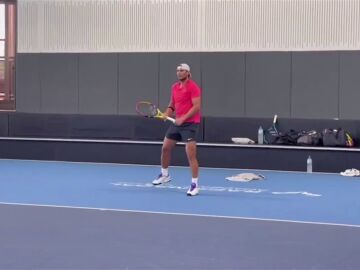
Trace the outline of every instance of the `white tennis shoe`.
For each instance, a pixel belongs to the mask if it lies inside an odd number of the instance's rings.
[[[187,196],[194,196],[199,194],[200,189],[196,183],[192,183],[190,187],[187,192]]]
[[[360,176],[360,171],[356,169],[352,168],[353,169],[348,169],[343,172],[339,173],[344,176],[356,177]]]
[[[167,176],[160,174],[159,174],[158,178],[152,181],[153,186],[154,185],[157,185],[164,184],[171,181],[171,179],[169,175]]]

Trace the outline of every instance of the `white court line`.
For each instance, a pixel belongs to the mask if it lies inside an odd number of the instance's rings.
[[[312,197],[320,197],[323,195],[309,192],[305,191],[281,191],[281,192],[266,190],[268,189],[252,188],[226,187],[218,186],[211,186],[201,185],[201,191],[218,192],[225,192],[236,193],[240,192],[247,193],[268,193],[276,195],[302,195]],[[148,183],[144,184],[145,180],[138,183],[130,182],[124,182],[116,182],[111,184],[117,187],[132,188],[154,188],[153,183]],[[154,187],[158,189],[166,189],[187,190],[189,186],[178,186],[171,184],[166,184],[160,185]]]
[[[2,160],[15,161],[36,162],[53,163],[59,163],[80,164],[84,164],[105,165],[112,166],[116,165],[117,166],[130,166],[151,167],[158,167],[160,171],[160,164],[158,165],[140,164],[114,163],[108,162],[90,162],[78,161],[44,160],[37,160],[15,159],[0,159],[0,161]],[[236,170],[243,171],[255,171],[270,172],[287,173],[302,174],[306,174],[310,175],[312,174],[323,175],[321,174],[328,175],[339,175],[340,177],[340,173],[324,172],[313,172],[309,174],[305,171],[289,171],[281,170],[259,169],[236,168],[209,167],[200,167],[201,170],[227,170],[232,171]],[[189,166],[181,166],[171,165],[171,167],[178,168],[185,168],[189,169]]]
[[[31,204],[16,203],[0,202],[0,205],[21,206],[37,207],[58,208],[68,209],[87,210],[105,211],[116,212],[135,213],[156,214],[167,215],[184,216],[197,217],[216,218],[246,220],[262,221],[271,222],[279,222],[301,224],[319,225],[334,226],[340,226],[347,227],[360,228],[360,225],[349,224],[333,223],[314,222],[300,221],[289,220],[273,219],[256,218],[246,217],[228,216],[216,215],[196,214],[169,212],[149,211],[135,210],[119,209],[103,208],[87,207],[65,206],[61,205]]]

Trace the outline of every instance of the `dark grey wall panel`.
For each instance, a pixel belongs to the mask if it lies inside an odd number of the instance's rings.
[[[16,59],[16,110],[20,112],[40,112],[41,104],[40,105],[41,99],[40,74],[39,67],[39,54],[17,54]]]
[[[118,63],[117,54],[80,54],[79,59],[79,114],[117,114],[118,94],[117,84],[118,80],[118,69],[117,71]]]
[[[78,54],[40,54],[40,65],[41,87],[42,91],[41,96],[41,112],[48,113],[78,113]]]
[[[135,114],[135,105],[138,100],[147,100],[157,104],[158,100],[158,81],[159,73],[158,54],[154,53],[127,53],[125,54],[119,54],[119,61],[118,59],[119,71],[118,75],[119,83],[119,89],[118,110],[119,114]]]
[[[9,136],[9,114],[6,112],[1,112],[0,115],[0,135],[1,137],[5,137]]]
[[[240,117],[245,115],[245,64],[245,53],[204,53],[202,56],[201,64],[203,96],[203,102],[202,106],[204,115],[209,116],[221,116]]]
[[[17,54],[16,87],[16,110],[20,112],[40,113],[119,114],[135,114],[134,105],[140,99],[150,100],[160,105],[162,109],[167,106],[171,94],[170,87],[176,80],[176,68],[179,63],[185,62],[191,65],[193,78],[203,89],[203,112],[204,116],[235,117],[270,117],[276,112],[282,117],[319,119],[324,118],[359,119],[360,111],[357,101],[360,97],[358,71],[360,67],[360,52],[335,52],[250,52],[202,53],[198,52],[158,53],[60,54]]]
[[[339,52],[295,52],[292,57],[292,82],[291,103],[292,109],[291,116],[295,118],[337,118],[339,114],[338,104],[339,68]]]
[[[276,114],[283,117],[290,117],[290,80],[291,58],[291,54],[282,52],[254,52],[252,53],[247,53],[246,58],[246,116],[257,117],[270,117]]]
[[[192,77],[198,84],[201,88],[201,72],[200,57],[200,53],[160,53],[159,78],[159,102],[161,109],[165,108],[168,104],[171,96],[171,87],[177,80],[176,74],[176,70],[177,66],[181,63],[186,63],[190,65],[191,69]]]
[[[9,115],[9,135],[14,137],[18,137],[55,138],[67,138],[71,129],[71,125],[70,125],[73,116],[68,114],[50,114],[40,113],[36,114],[28,113],[21,113],[17,112]]]
[[[343,119],[360,119],[360,108],[359,104],[360,98],[360,52],[359,51],[355,52],[340,52],[340,92],[339,102],[340,118]]]

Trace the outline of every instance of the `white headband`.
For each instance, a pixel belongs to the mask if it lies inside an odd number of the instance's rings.
[[[177,68],[178,69],[186,70],[186,71],[190,72],[190,66],[188,64],[184,63],[180,64]]]

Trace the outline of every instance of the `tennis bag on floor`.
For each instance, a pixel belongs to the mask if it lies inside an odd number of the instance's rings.
[[[343,129],[341,128],[337,128],[339,129],[325,129],[322,131],[323,143],[324,146],[343,147],[354,147],[354,142],[350,134]]]

